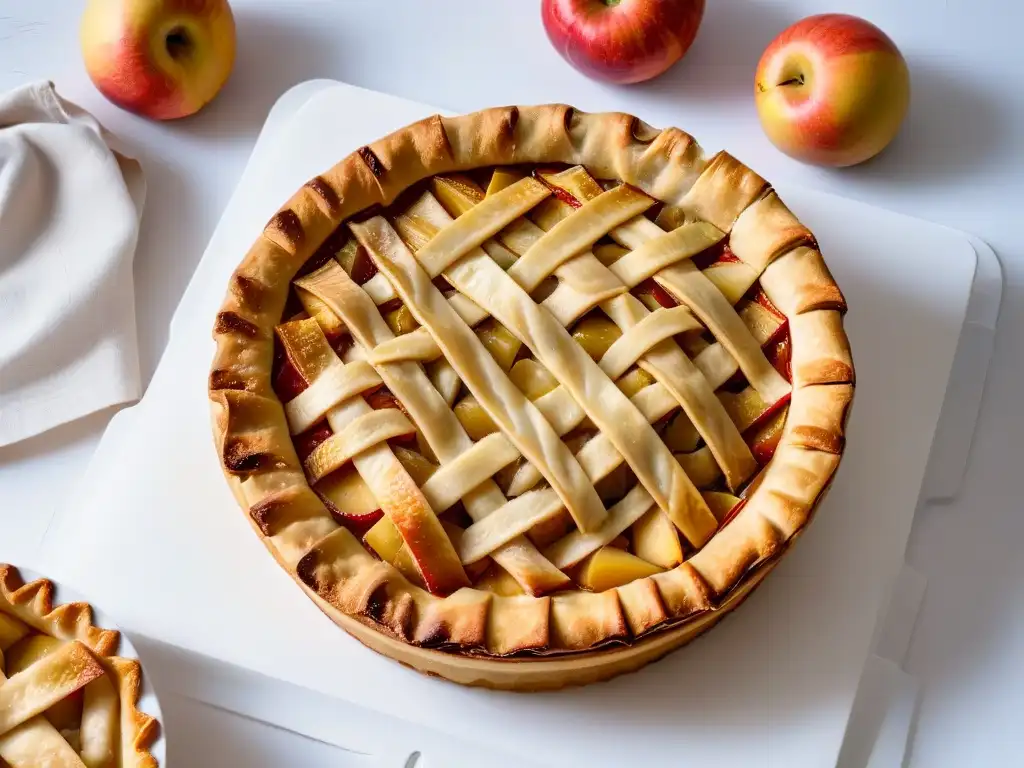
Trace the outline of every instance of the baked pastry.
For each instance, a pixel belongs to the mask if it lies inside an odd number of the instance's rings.
[[[563,105],[492,109],[456,118],[433,116],[360,149],[302,187],[272,218],[233,276],[213,329],[217,347],[209,382],[217,448],[232,489],[270,551],[327,614],[369,646],[420,670],[470,684],[533,690],[589,682],[640,666],[709,627],[759,583],[805,525],[839,465],[855,373],[843,323],[846,304],[809,232],[760,176],[723,151],[708,159],[693,138],[676,128],[659,130],[625,114],[586,114]]]
[[[138,710],[142,668],[135,660],[116,656],[120,638],[119,632],[94,626],[88,603],[53,604],[54,586],[44,578],[25,584],[16,568],[0,563],[0,763],[15,768],[154,768],[159,764],[149,751],[158,734],[158,721]]]

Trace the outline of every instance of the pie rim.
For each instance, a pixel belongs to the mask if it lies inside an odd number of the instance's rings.
[[[80,642],[89,650],[112,679],[121,710],[118,720],[120,741],[119,764],[126,768],[158,768],[159,763],[151,751],[160,736],[161,722],[138,708],[142,692],[142,666],[137,659],[116,655],[122,638],[120,630],[101,627],[94,623],[91,604],[75,601],[54,604],[54,595],[58,588],[54,582],[42,576],[27,582],[17,566],[0,562],[0,611],[27,625],[37,633],[68,642]]]
[[[748,230],[764,244],[767,267],[757,280],[790,322],[794,359],[791,409],[779,448],[742,510],[693,556],[675,569],[686,583],[677,614],[640,633],[632,632],[582,648],[550,649],[550,635],[525,654],[550,653],[614,675],[616,653],[674,631],[685,640],[687,626],[704,627],[706,615],[733,610],[731,596],[789,550],[830,485],[842,458],[855,381],[852,356],[843,326],[846,304],[810,233],[795,219],[765,180],[723,151],[706,160],[696,140],[677,128],[656,129],[625,113],[588,114],[563,104],[528,107],[501,107],[455,117],[430,116],[361,148],[303,186],[273,216],[234,273],[213,329],[217,345],[209,382],[213,431],[223,470],[238,501],[272,555],[334,621],[352,633],[354,621],[410,646],[412,659],[439,641],[453,675],[439,662],[435,673],[455,678],[461,656],[508,666],[509,657],[459,646],[459,624],[469,618],[450,605],[431,610],[409,609],[423,593],[390,565],[374,560],[347,530],[317,521],[311,491],[294,450],[282,406],[270,384],[274,332],[295,274],[339,224],[366,211],[390,204],[402,191],[431,176],[489,166],[562,163],[582,165],[601,178],[616,178],[667,204],[696,206],[701,216],[729,234],[742,214],[758,205],[759,217],[747,217]],[[686,196],[701,179],[706,197],[695,202]],[[325,578],[332,570],[347,573],[343,584]],[[387,642],[374,648],[388,655]],[[445,599],[429,596],[428,606]],[[350,546],[367,554],[362,561]],[[664,608],[667,596],[656,588]],[[511,659],[531,658],[518,651]],[[521,687],[507,681],[498,687]]]

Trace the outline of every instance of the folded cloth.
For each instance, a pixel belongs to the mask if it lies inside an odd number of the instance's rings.
[[[35,82],[0,96],[0,446],[10,444],[111,405],[133,401],[141,394],[135,319],[132,265],[145,193],[145,183],[139,163],[114,150],[116,142],[89,114],[58,96],[51,82]]]

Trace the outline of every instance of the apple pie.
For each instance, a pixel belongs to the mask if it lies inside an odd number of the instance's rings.
[[[640,667],[709,628],[758,585],[803,530],[838,469],[854,387],[854,367],[843,324],[846,304],[812,236],[763,178],[724,151],[708,157],[693,138],[677,128],[656,129],[627,114],[586,114],[565,105],[490,109],[459,117],[432,116],[361,148],[306,184],[274,215],[235,271],[214,324],[216,351],[208,382],[217,450],[232,490],[270,552],[326,614],[365,644],[419,670],[466,684],[536,690],[587,683]]]
[[[157,736],[158,721],[138,710],[142,672],[138,661],[117,656],[120,632],[94,626],[90,607],[83,603],[53,604],[54,588],[50,581],[41,578],[26,584],[14,566],[0,564],[0,766],[19,768],[154,768],[159,764],[149,751]]]

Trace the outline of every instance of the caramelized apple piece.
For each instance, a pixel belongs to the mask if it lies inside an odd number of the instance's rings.
[[[688,453],[695,451],[701,439],[700,435],[685,412],[680,411],[669,424],[662,436],[664,441],[672,451]]]
[[[456,404],[453,410],[456,416],[471,439],[478,441],[490,434],[498,431],[498,427],[472,394],[469,395]]]
[[[649,311],[654,312],[663,307],[651,293],[645,293],[639,293],[636,295]]]
[[[647,279],[635,288],[633,292],[651,311],[655,311],[660,308],[672,308],[679,305],[675,298],[659,285],[652,279]]]
[[[493,173],[486,190],[486,195],[490,196],[526,177],[526,173],[516,168],[496,168]]]
[[[11,677],[62,648],[66,642],[46,635],[34,634],[25,637],[10,647],[4,655],[6,676]],[[77,729],[81,723],[84,689],[80,688],[45,711],[45,715],[56,730],[70,730]]]
[[[752,452],[756,460],[762,465],[767,464],[772,458],[777,448],[784,430],[788,410],[788,406],[781,409],[767,419],[762,425],[755,429],[749,443]]]
[[[560,172],[540,172],[541,178],[548,184],[561,192],[569,202],[578,206],[583,202],[599,195],[604,190],[583,166],[575,166]]]
[[[374,276],[377,271],[376,267],[366,251],[355,239],[348,239],[335,254],[335,258],[356,283],[361,285]]]
[[[529,212],[528,218],[545,231],[552,228],[572,213],[573,207],[567,206],[564,201],[557,196],[553,196],[542,201]]]
[[[344,517],[359,517],[371,514],[380,509],[375,496],[353,467],[349,465],[323,478],[315,484],[314,489],[335,513]]]
[[[302,296],[302,303],[308,315],[316,320],[327,337],[332,340],[337,339],[347,333],[347,328],[341,320],[327,304],[312,294],[307,293]]]
[[[392,564],[404,543],[399,531],[387,517],[383,517],[364,536],[364,543],[375,552],[382,561]]]
[[[759,344],[763,346],[776,338],[783,330],[785,319],[776,314],[757,301],[748,301],[743,303],[738,313]]]
[[[454,174],[446,176],[436,176],[432,178],[430,184],[433,194],[450,215],[456,218],[462,215],[484,199],[484,191],[469,177],[461,174]]]
[[[423,586],[423,580],[408,549],[403,547],[404,543],[400,533],[388,517],[382,517],[374,526],[367,531],[363,538],[364,543],[376,553],[382,561],[391,564],[413,583],[419,586]]]
[[[594,246],[593,251],[594,256],[605,266],[609,266],[626,254],[630,252],[628,249],[614,243],[612,244],[600,244]]]
[[[531,401],[539,398],[558,387],[558,382],[546,368],[535,360],[531,359],[521,359],[514,363],[509,373],[509,378]]]
[[[665,205],[655,218],[655,222],[663,229],[670,231],[676,229],[686,223],[687,219],[686,211],[682,208],[674,206]]]
[[[489,319],[477,327],[476,332],[481,341],[502,369],[507,372],[510,370],[522,345],[521,341],[504,326],[495,320]]]
[[[618,326],[606,317],[592,313],[577,323],[571,335],[576,341],[595,361],[599,361],[607,351],[610,346],[620,337],[622,333]]]
[[[753,388],[749,386],[738,392],[719,391],[717,395],[728,414],[740,431],[744,431],[756,422],[760,416],[766,412],[769,406]]]
[[[392,450],[416,484],[421,487],[439,467],[418,452],[395,445]]]
[[[293,436],[293,442],[299,459],[303,461],[322,443],[334,433],[326,422],[319,422],[302,433]]]
[[[602,592],[660,572],[660,568],[642,559],[623,550],[612,547],[603,547],[585,560],[579,572],[578,583],[584,588],[596,592]]]
[[[691,453],[675,453],[674,456],[695,486],[699,488],[705,488],[715,483],[721,476],[721,471],[708,446],[703,447]]]
[[[683,552],[676,529],[666,513],[658,507],[654,507],[632,525],[633,551],[638,557],[665,569],[673,568],[683,561]]]
[[[643,389],[655,382],[654,378],[644,370],[638,367],[634,367],[616,381],[617,386],[626,396],[631,398]]]
[[[765,350],[767,359],[787,381],[792,382],[792,371],[791,367],[792,355],[791,339],[788,334],[783,333],[782,337],[770,344]]]
[[[756,280],[756,272],[748,265],[740,261],[716,261],[702,272],[725,296],[730,303],[735,304],[744,296]]]
[[[419,325],[406,305],[403,305],[398,308],[384,314],[384,319],[394,334],[398,336],[406,334],[416,329]]]
[[[739,498],[729,493],[718,491],[702,491],[701,494],[712,513],[719,522],[723,522],[735,506],[741,502]]]
[[[473,586],[477,589],[484,590],[500,596],[516,596],[525,594],[516,580],[505,570],[494,564],[481,577]]]

